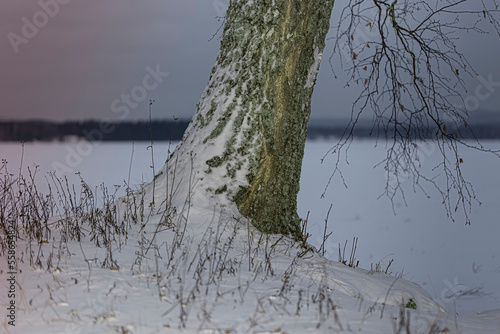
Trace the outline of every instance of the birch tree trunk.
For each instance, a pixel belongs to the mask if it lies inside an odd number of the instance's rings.
[[[219,54],[206,88],[197,107],[196,113],[181,142],[168,161],[163,171],[169,174],[170,183],[178,175],[175,187],[177,193],[193,192],[213,203],[235,202],[240,213],[251,220],[254,226],[264,233],[279,233],[300,238],[300,220],[297,213],[297,198],[308,123],[311,110],[311,98],[324,47],[334,0],[273,0],[232,0],[229,6]],[[186,176],[180,180],[179,168],[191,170],[189,183]],[[202,201],[201,197],[192,197],[191,204],[196,205]]]

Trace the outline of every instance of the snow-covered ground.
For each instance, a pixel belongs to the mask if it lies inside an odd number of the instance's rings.
[[[323,235],[324,220],[331,204],[333,204],[328,226],[333,233],[327,242],[327,257],[337,259],[338,244],[359,237],[356,255],[361,267],[368,268],[381,260],[385,266],[394,258],[390,271],[397,273],[403,271],[406,278],[423,286],[451,315],[455,311],[460,315],[471,314],[500,307],[500,178],[498,174],[500,163],[494,156],[469,150],[461,152],[465,177],[471,182],[482,205],[473,205],[470,215],[471,225],[465,225],[464,215],[457,211],[454,223],[446,216],[446,212],[437,192],[429,188],[429,199],[420,191],[413,193],[412,180],[403,181],[407,206],[400,196],[395,202],[395,216],[390,200],[385,197],[377,199],[383,192],[386,180],[386,176],[382,167],[373,167],[383,159],[385,150],[382,144],[374,148],[374,141],[354,141],[348,153],[348,165],[342,160],[340,168],[346,181],[347,189],[339,178],[335,178],[326,193],[325,198],[320,199],[331,172],[335,157],[328,157],[321,165],[319,161],[333,144],[326,142],[311,142],[307,144],[301,192],[299,196],[299,212],[304,217],[310,209],[310,231],[316,237],[311,240],[319,245]],[[436,175],[431,170],[440,162],[441,154],[437,148],[430,144],[422,147],[419,154],[423,170],[430,175]],[[500,149],[500,142],[492,141],[483,143],[493,149]],[[482,288],[476,294],[459,297],[461,294]]]
[[[483,205],[472,209],[472,226],[465,226],[459,213],[454,224],[449,221],[437,195],[430,198],[411,192],[411,181],[407,181],[407,208],[398,199],[394,216],[390,202],[384,198],[376,200],[383,190],[386,179],[382,169],[372,167],[383,158],[383,147],[375,148],[373,141],[355,141],[349,151],[349,163],[341,166],[348,189],[335,177],[324,199],[322,194],[334,161],[319,162],[333,142],[308,142],[298,207],[303,218],[309,210],[309,242],[318,248],[321,243],[326,213],[332,203],[327,232],[334,231],[326,243],[327,257],[337,260],[338,245],[348,239],[347,253],[353,236],[359,238],[355,256],[361,269],[353,269],[310,252],[305,254],[293,243],[275,236],[260,239],[257,234],[244,220],[234,221],[232,209],[200,208],[189,213],[187,229],[183,230],[185,219],[175,220],[177,228],[166,227],[152,239],[161,216],[151,217],[147,226],[142,230],[137,226],[129,231],[129,239],[112,251],[119,270],[101,268],[100,264],[108,253],[87,240],[68,243],[68,249],[57,258],[61,248],[50,240],[42,246],[46,261],[49,254],[54,253],[51,271],[35,270],[28,266],[23,240],[17,242],[17,254],[16,327],[8,326],[9,319],[2,316],[0,328],[10,333],[141,333],[176,332],[185,325],[185,332],[218,333],[324,332],[405,333],[399,326],[408,324],[412,333],[427,333],[434,323],[434,333],[500,333],[500,234],[499,217],[500,179],[497,174],[499,161],[473,152],[463,152],[464,167]],[[27,166],[40,165],[39,180],[42,191],[45,173],[57,163],[67,169],[70,180],[78,185],[77,171],[93,189],[103,182],[112,189],[130,179],[130,185],[151,181],[151,151],[146,149],[148,143],[104,143],[88,147],[76,143],[26,144],[24,148],[23,174]],[[1,143],[1,158],[7,160],[10,172],[18,173],[22,152],[20,144]],[[423,169],[434,167],[440,154],[431,147],[422,147]],[[165,143],[155,143],[155,170],[163,165],[169,146]],[[391,275],[369,272],[370,266],[379,263],[384,271],[392,258]],[[10,301],[7,290],[0,295],[2,310]],[[0,259],[1,276],[7,278],[6,260]],[[401,309],[400,304],[411,306],[413,301],[418,309]],[[490,142],[489,146],[500,148],[500,142]],[[402,270],[407,281],[397,277]]]

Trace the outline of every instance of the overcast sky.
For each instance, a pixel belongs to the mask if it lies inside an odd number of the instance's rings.
[[[227,6],[228,0],[24,0],[2,0],[0,7],[0,120],[33,118],[58,120],[81,119],[143,119],[148,117],[147,106],[149,99],[157,100],[152,110],[155,118],[168,118],[175,116],[191,119],[217,56],[220,40],[216,38],[209,42],[210,38],[216,33],[221,23],[217,18]],[[347,117],[355,93],[344,88],[345,78],[335,79],[325,61],[321,68],[313,100],[313,119],[328,117]],[[494,82],[500,82],[500,39],[463,35],[460,42],[478,73],[485,78],[491,77]],[[480,100],[479,110],[500,111],[500,87],[495,86],[490,98]],[[472,77],[466,84],[472,95],[481,81]],[[339,0],[335,3],[337,11],[343,3]],[[324,59],[331,53],[327,47]]]

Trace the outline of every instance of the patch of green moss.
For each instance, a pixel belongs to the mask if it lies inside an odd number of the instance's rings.
[[[206,161],[206,164],[211,167],[214,168],[221,166],[223,162],[223,160],[222,158],[218,156],[214,156],[214,157]]]
[[[405,308],[413,309],[417,309],[417,305],[413,298],[410,298],[408,302],[405,304]]]
[[[215,190],[215,194],[221,194],[227,191],[227,185],[225,185]]]
[[[211,107],[208,111],[206,115],[206,118],[207,124],[210,123],[216,110],[217,106],[213,100],[211,103]]]
[[[237,171],[242,169],[243,161],[239,160],[235,162],[237,163],[231,164],[227,164],[226,168],[227,170],[227,174],[231,179],[235,179]]]
[[[209,139],[213,139],[217,137],[222,133],[230,119],[230,117],[236,105],[236,102],[234,102],[229,105],[227,109],[221,117],[217,120],[217,124],[215,128],[213,129],[211,133],[204,141],[205,144]]]

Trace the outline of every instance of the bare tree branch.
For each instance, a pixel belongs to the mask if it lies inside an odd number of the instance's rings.
[[[334,44],[330,65],[335,75],[334,60],[339,60],[340,67],[348,73],[347,86],[356,85],[361,86],[361,93],[353,104],[350,121],[340,140],[327,154],[335,154],[337,158],[332,177],[339,172],[338,166],[342,150],[347,150],[353,139],[354,130],[362,114],[368,112],[373,115],[372,133],[378,140],[381,136],[387,140],[387,155],[381,163],[387,174],[387,181],[384,193],[392,202],[398,194],[404,197],[401,181],[402,176],[413,178],[414,186],[425,192],[423,183],[430,184],[439,191],[449,217],[453,220],[453,213],[459,208],[463,209],[468,224],[472,202],[477,200],[472,185],[464,179],[461,168],[463,161],[458,150],[462,147],[488,152],[500,157],[500,152],[487,149],[477,140],[465,140],[464,130],[474,137],[471,127],[467,124],[468,113],[466,109],[456,107],[461,101],[464,106],[465,77],[476,75],[472,67],[456,45],[458,31],[473,32],[483,34],[492,30],[500,36],[499,11],[497,0],[472,1],[468,0],[425,1],[397,0],[386,1],[378,0],[365,1],[349,0],[347,5],[341,10],[339,22],[335,29]],[[418,153],[419,145],[429,144],[437,145],[442,156],[442,161],[434,170],[441,170],[444,177],[444,185],[436,179],[424,176],[421,172]]]

